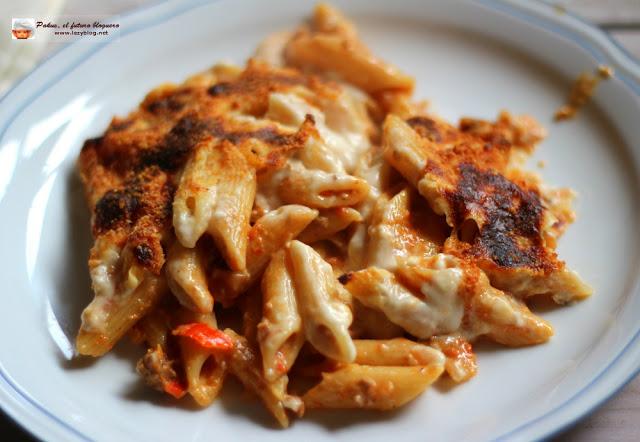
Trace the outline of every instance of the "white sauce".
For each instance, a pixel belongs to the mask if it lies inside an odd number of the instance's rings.
[[[458,291],[463,275],[462,270],[457,268],[449,268],[434,271],[432,275],[432,280],[428,282],[423,283],[421,287],[421,293],[427,298],[427,302],[432,308],[434,312],[439,318],[439,326],[443,329],[450,331],[457,330],[460,326],[464,313],[464,303]]]
[[[320,184],[325,176],[324,172],[339,174],[353,173],[370,147],[364,122],[352,108],[358,99],[364,100],[366,96],[356,97],[358,91],[347,87],[337,100],[328,101],[323,109],[313,106],[294,92],[284,93],[276,92],[269,95],[269,105],[265,118],[291,129],[298,129],[308,113],[313,116],[321,139],[310,137],[302,152],[298,152],[298,160],[291,158],[286,168],[259,177],[255,205],[261,213],[266,213],[284,204],[278,194],[278,188],[283,180],[288,176],[290,168],[303,167],[318,170],[316,183]]]
[[[110,244],[102,248],[99,258],[99,263],[90,269],[90,274],[95,295],[94,299],[85,309],[82,314],[82,328],[87,331],[104,333],[110,313],[116,309],[119,301],[123,297],[133,292],[142,282],[140,278],[135,275],[134,269],[128,269],[126,279],[118,286],[119,267],[121,266],[121,258],[120,251],[114,246]],[[96,244],[97,248],[103,244]]]
[[[522,327],[526,325],[526,320],[520,308],[509,301],[506,294],[505,296],[491,296],[489,307],[492,313],[494,320],[500,324],[509,324],[518,327]]]
[[[282,123],[297,126],[301,125],[307,113],[315,118],[315,125],[322,139],[323,145],[327,152],[323,156],[325,161],[332,159],[334,163],[333,167],[336,172],[344,170],[351,174],[356,168],[360,158],[366,154],[370,145],[365,129],[361,124],[357,124],[358,118],[344,101],[348,99],[344,92],[336,102],[329,102],[324,112],[320,109],[312,105],[293,93],[271,93],[269,100],[269,109],[266,116]],[[330,115],[332,124],[328,124],[325,115]],[[349,121],[354,124],[344,124]]]
[[[371,243],[368,265],[379,267],[393,272],[397,267],[398,263],[398,259],[407,255],[403,249],[396,247],[396,239],[392,227],[386,224],[380,224],[369,227],[369,235]]]
[[[394,280],[391,273],[377,269],[383,276],[374,293],[358,299],[367,306],[381,310],[390,320],[418,338],[425,339],[437,334],[445,334],[457,330],[460,326],[464,312],[464,304],[458,293],[458,289],[462,274],[459,269],[452,269],[436,270],[432,281],[423,285],[424,300],[420,298]]]

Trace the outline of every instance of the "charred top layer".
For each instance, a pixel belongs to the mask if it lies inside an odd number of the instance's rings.
[[[419,135],[432,141],[437,142],[441,142],[443,141],[445,129],[433,119],[423,116],[418,116],[407,119],[406,121]]]
[[[149,92],[136,111],[123,118],[114,118],[103,136],[85,141],[77,163],[89,203],[93,210],[93,235],[97,237],[109,232],[117,237],[119,242],[128,243],[139,263],[150,270],[159,272],[164,261],[164,254],[161,242],[171,224],[171,207],[178,174],[198,144],[206,140],[222,143],[230,143],[241,150],[251,165],[258,170],[281,167],[289,151],[304,146],[308,137],[316,133],[314,119],[308,115],[298,132],[262,119],[268,108],[270,94],[275,91],[287,91],[292,88],[305,87],[307,96],[330,98],[333,86],[291,69],[276,69],[257,63],[250,63],[244,71],[226,76],[222,82],[211,72],[206,73],[197,81],[188,81],[181,85],[165,84]]]
[[[96,236],[108,230],[131,227],[143,216],[147,216],[161,223],[171,214],[171,204],[174,190],[166,175],[155,168],[148,168],[127,181],[123,188],[108,190],[96,203],[93,229]]]
[[[526,267],[542,270],[547,265],[546,252],[542,239],[541,230],[544,209],[537,192],[522,187],[498,173],[480,170],[470,163],[463,163],[458,166],[460,177],[454,192],[446,193],[456,227],[460,227],[468,219],[473,219],[478,224],[478,232],[466,254],[479,258],[488,258],[501,267]]]

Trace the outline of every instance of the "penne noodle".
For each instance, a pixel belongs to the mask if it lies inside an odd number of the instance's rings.
[[[417,196],[413,190],[405,188],[390,199],[384,196],[378,200],[372,213],[368,231],[369,237],[367,256],[368,260],[368,265],[383,268],[391,271],[395,270],[399,263],[411,257],[415,258],[420,257],[427,258],[436,254],[442,249],[446,236],[441,232],[443,223],[439,221],[430,209],[423,207],[411,207]]]
[[[193,248],[200,237],[208,228],[211,216],[216,204],[218,176],[215,171],[220,170],[219,156],[216,152],[217,144],[214,139],[208,138],[194,147],[194,152],[186,164],[174,197],[173,206],[173,226],[177,237],[181,244],[188,248]]]
[[[306,393],[302,398],[307,408],[367,409],[386,410],[397,408],[413,400],[440,376],[443,371],[443,365],[435,364],[424,366],[399,367],[393,366],[367,366],[355,364],[349,364],[333,372],[323,373],[321,382]]]
[[[554,333],[553,328],[548,322],[531,312],[523,301],[513,296],[492,287],[488,283],[488,279],[484,276],[483,287],[473,299],[473,308],[474,314],[477,318],[478,330],[482,330],[488,337],[498,343],[509,346],[521,346],[539,344],[548,341]]]
[[[416,132],[406,123],[400,117],[390,114],[385,120],[383,128],[383,152],[384,158],[412,184],[416,186],[423,177],[423,171],[427,164],[427,158],[421,146],[421,140]],[[443,211],[439,211],[434,207],[435,212],[439,214],[445,213]]]
[[[230,268],[237,271],[245,270],[246,264],[245,259],[250,215],[256,191],[256,175],[254,170],[237,147],[226,141],[219,142],[210,138],[198,144],[192,157],[185,167],[173,202],[173,224],[176,235],[183,246],[193,248],[200,237],[205,231],[211,235]]]
[[[223,142],[217,146],[219,158],[219,169],[210,172],[218,175],[218,182],[216,188],[216,205],[207,228],[208,233],[213,237],[217,246],[231,270],[241,271],[246,269],[246,251],[250,226],[249,221],[256,192],[256,172],[247,162],[244,156],[237,147],[228,142]]]
[[[354,297],[353,304],[354,320],[350,329],[352,336],[360,338],[381,339],[388,339],[402,337],[405,333],[401,327],[393,323],[387,318],[385,314],[377,310],[365,306]]]
[[[211,350],[205,349],[187,338],[180,337],[180,348],[188,392],[201,407],[205,407],[211,404],[217,397],[222,387],[226,373],[226,361],[216,357]]]
[[[171,291],[182,305],[189,309],[197,312],[206,313],[211,312],[213,308],[213,298],[208,288],[206,270],[204,266],[205,261],[202,250],[197,246],[194,248],[186,248],[179,241],[175,241],[170,248],[167,257],[165,267],[165,273],[168,285]]]
[[[316,10],[311,32],[303,31],[294,36],[287,46],[285,51],[286,61],[295,66],[311,67],[316,70],[329,73],[336,73],[348,82],[353,84],[370,93],[379,93],[389,90],[400,90],[410,92],[414,85],[414,80],[397,69],[372,55],[366,47],[362,44],[353,30],[346,31],[347,26],[335,26],[335,24],[347,21],[337,11],[325,5],[320,5]],[[332,22],[331,26],[324,26],[320,23]]]
[[[363,201],[369,191],[369,185],[363,180],[350,175],[330,173],[319,170],[310,170],[299,164],[288,165],[288,172],[279,187],[279,196],[288,203],[305,205],[309,207],[325,209],[336,207],[351,206]]]
[[[283,249],[274,254],[269,265],[265,271],[261,284],[263,298],[262,319],[258,326],[258,341],[261,351],[264,376],[269,381],[273,381],[285,374],[290,370],[304,342],[304,335],[302,331],[302,321],[298,309],[294,284],[292,278],[291,266],[288,262]]]
[[[460,306],[464,301],[467,318],[464,322],[472,325],[463,327],[470,336],[485,335],[495,341],[504,345],[515,346],[538,344],[547,341],[553,334],[553,328],[544,320],[531,312],[523,301],[491,286],[487,277],[481,270],[466,265],[450,255],[440,254],[426,260],[417,259],[404,262],[397,270],[397,277],[409,288],[430,298],[432,306],[440,310],[443,323],[448,322],[447,326],[438,330],[435,334],[449,333],[459,327]],[[467,287],[460,291],[459,287]],[[418,336],[424,339],[428,336]]]
[[[344,362],[352,362],[355,357],[355,348],[348,330],[353,318],[352,313],[345,300],[344,289],[337,281],[329,264],[316,252],[310,247],[294,239],[288,247],[288,254],[293,272],[293,279],[298,307],[302,321],[306,338],[319,352],[329,358]]]
[[[477,372],[476,356],[473,352],[471,344],[461,337],[451,336],[434,336],[429,341],[429,345],[441,351],[444,355],[446,359],[445,366],[446,373],[457,383],[464,382],[472,378]]]
[[[224,358],[216,354],[215,350],[205,348],[187,337],[178,336],[178,340],[184,373],[187,383],[187,391],[202,408],[211,404],[217,397],[223,385],[227,370],[227,363]],[[177,313],[178,324],[188,324],[195,323],[204,324],[217,330],[217,322],[213,313],[199,313],[184,309],[180,309]]]
[[[130,293],[110,304],[104,312],[103,325],[100,330],[91,329],[84,326],[80,328],[76,341],[76,347],[79,354],[98,357],[109,351],[131,327],[155,305],[162,295],[166,293],[167,288],[164,280],[150,273],[146,273],[138,287]],[[91,309],[98,307],[92,303],[86,309]]]
[[[245,271],[239,272],[217,269],[213,273],[210,283],[214,298],[224,305],[230,305],[238,295],[244,292],[261,277],[262,273],[268,264],[272,254],[281,248],[289,241],[294,238],[309,225],[318,214],[317,210],[298,205],[288,205],[269,212],[256,221],[249,231],[249,242],[247,250],[247,267]]]
[[[445,357],[442,352],[432,347],[403,338],[396,338],[387,340],[371,339],[358,339],[353,341],[356,347],[356,364],[378,366],[417,366],[440,365],[444,366],[445,362]]]
[[[370,267],[370,268],[350,274],[350,278],[345,286],[353,296],[366,306],[381,311],[393,322],[420,339],[426,339],[436,334],[446,333],[456,330],[461,323],[464,312],[463,300],[458,297],[457,288],[452,291],[443,290],[434,297],[418,296],[399,283],[394,275],[386,270]]]
[[[295,38],[290,42],[286,49],[287,59],[291,64],[312,66],[316,69],[321,71],[338,73],[341,77],[368,92],[379,93],[388,90],[396,90],[407,91],[413,88],[414,82],[412,78],[402,73],[393,66],[383,64],[372,55],[362,53],[360,48],[356,49],[348,46],[342,38],[330,35],[314,35]]]
[[[130,246],[120,250],[108,234],[97,239],[92,249],[89,263],[90,271],[95,297],[82,313],[82,324],[76,339],[76,347],[79,355],[100,356],[109,351],[122,336],[141,318],[152,308],[167,290],[164,278],[157,276],[141,267],[134,258]]]
[[[304,405],[298,397],[287,394],[286,389],[286,376],[281,377],[279,381],[269,382],[263,375],[259,354],[249,346],[247,340],[230,329],[224,331],[234,341],[234,349],[228,359],[230,373],[238,378],[247,390],[257,395],[282,427],[289,427],[289,418],[286,412],[287,408],[298,415],[304,414]]]
[[[329,209],[321,211],[318,217],[299,235],[297,239],[308,244],[327,239],[342,231],[354,223],[361,222],[363,218],[358,211],[354,209],[346,207],[336,207],[338,208]]]

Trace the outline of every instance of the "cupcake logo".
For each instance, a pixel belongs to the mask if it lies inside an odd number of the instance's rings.
[[[12,26],[11,30],[13,39],[22,40],[31,39],[35,38],[35,32],[36,26],[34,18],[12,18]]]

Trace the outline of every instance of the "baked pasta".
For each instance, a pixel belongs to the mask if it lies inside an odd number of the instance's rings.
[[[553,327],[526,306],[534,295],[562,304],[589,297],[591,290],[556,254],[556,242],[574,218],[571,190],[550,188],[520,166],[546,133],[533,118],[501,112],[495,121],[464,118],[456,125],[445,121],[411,98],[415,80],[370,52],[351,23],[332,7],[321,4],[298,30],[268,37],[244,67],[219,64],[178,84],[163,84],[150,92],[135,111],[123,118],[115,117],[102,136],[85,141],[77,164],[92,215],[93,244],[88,265],[95,297],[84,311],[76,343],[78,354],[97,357],[107,353],[125,334],[146,349],[136,368],[148,385],[178,399],[189,397],[202,407],[213,403],[230,374],[262,401],[281,427],[313,408],[395,409],[413,400],[442,375],[463,383],[477,373],[472,343],[481,337],[509,347],[542,344],[553,336]]]

